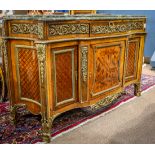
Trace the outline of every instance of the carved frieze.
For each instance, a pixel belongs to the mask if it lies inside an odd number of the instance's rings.
[[[81,69],[83,81],[86,82],[87,81],[88,67],[88,47],[86,46],[82,46],[81,49]]]
[[[37,49],[37,53],[39,65],[40,75],[41,82],[44,83],[45,68],[46,53],[46,48],[45,44],[38,44],[36,45]]]
[[[107,34],[121,32],[125,32],[135,30],[143,30],[144,28],[144,23],[142,22],[134,22],[118,23],[113,23],[115,22],[111,23],[109,23],[111,22],[107,23],[103,25],[92,25],[91,28],[90,32],[93,34]]]
[[[11,33],[16,34],[31,34],[38,35],[38,38],[42,39],[43,37],[43,23],[33,24],[31,24],[27,23],[29,24],[25,23],[26,24],[20,23],[16,23],[16,24],[14,23],[12,24],[11,25]]]
[[[48,30],[49,32],[49,36],[59,36],[64,35],[79,34],[89,34],[89,24],[82,23],[84,24],[49,24]]]

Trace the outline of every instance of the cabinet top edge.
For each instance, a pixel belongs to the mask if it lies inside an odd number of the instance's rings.
[[[31,20],[46,21],[50,21],[67,20],[114,20],[121,19],[125,20],[134,19],[146,19],[146,17],[144,16],[139,16],[123,15],[112,15],[100,14],[97,14],[93,15],[13,15],[5,16],[4,15],[3,20]]]

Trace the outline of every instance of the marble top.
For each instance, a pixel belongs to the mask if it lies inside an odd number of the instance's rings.
[[[49,21],[66,20],[110,20],[121,19],[125,20],[132,19],[144,19],[147,17],[143,16],[139,16],[123,15],[117,15],[101,14],[85,14],[81,15],[14,15],[4,16],[3,19],[6,20],[10,20],[14,19],[19,20],[38,20]]]

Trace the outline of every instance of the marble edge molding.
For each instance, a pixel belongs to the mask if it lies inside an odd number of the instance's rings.
[[[96,15],[15,15],[5,16],[4,15],[3,20],[10,20],[14,19],[19,20],[28,20],[49,21],[67,20],[110,20],[125,19],[123,20],[135,19],[139,20],[141,19],[145,19],[148,17],[144,16],[139,16],[123,15],[110,15],[98,14]]]

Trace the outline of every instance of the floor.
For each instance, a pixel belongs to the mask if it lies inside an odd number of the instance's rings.
[[[129,143],[134,144],[138,143],[143,144],[141,143],[148,144],[154,144],[155,142],[155,87],[151,89],[144,93],[143,93],[141,97],[137,97],[133,100],[106,114],[77,128],[76,129],[62,135],[52,140],[51,143],[60,144],[60,143],[71,144],[106,144],[125,144]],[[152,70],[150,65],[144,65],[143,68],[143,73],[146,74],[155,75],[155,70]]]

